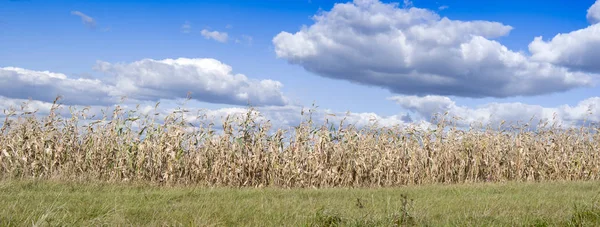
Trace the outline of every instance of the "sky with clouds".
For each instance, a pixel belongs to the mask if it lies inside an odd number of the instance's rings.
[[[600,57],[600,1],[588,0],[523,1],[509,0],[472,1],[444,0],[383,1],[375,0],[335,1],[330,0],[248,1],[219,0],[195,1],[78,1],[0,0],[0,107],[4,109],[30,99],[33,107],[44,113],[58,94],[65,105],[82,108],[89,105],[94,112],[121,103],[123,95],[127,97],[126,105],[140,104],[147,112],[160,100],[162,113],[170,112],[190,93],[192,98],[186,106],[192,110],[205,110],[207,115],[217,117],[244,112],[248,104],[256,107],[263,117],[282,127],[298,124],[302,107],[319,106],[315,115],[317,119],[341,120],[345,116],[353,123],[364,125],[374,121],[387,126],[415,123],[426,125],[435,114],[447,112],[461,118],[461,125],[476,122],[527,121],[533,117],[558,122],[565,125],[578,125],[585,120],[600,121],[600,65],[595,63]]]

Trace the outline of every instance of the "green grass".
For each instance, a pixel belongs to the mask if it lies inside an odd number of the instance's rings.
[[[96,226],[100,225],[171,226],[382,226],[393,226],[397,223],[424,226],[594,226],[600,225],[600,190],[600,182],[509,183],[454,185],[430,185],[380,189],[293,189],[257,188],[251,189],[184,187],[162,187],[143,185],[104,183],[89,183],[13,180],[0,181],[0,226]]]

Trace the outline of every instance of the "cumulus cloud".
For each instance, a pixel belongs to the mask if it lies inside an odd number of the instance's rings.
[[[443,18],[431,10],[409,7],[399,8],[397,3],[386,4],[376,0],[355,0],[354,2],[335,5],[332,10],[314,16],[315,23],[294,33],[281,32],[272,39],[277,57],[286,59],[289,63],[299,65],[309,71],[321,76],[385,88],[397,94],[416,95],[451,95],[467,97],[505,97],[521,95],[535,95],[563,91],[593,84],[590,75],[580,72],[573,72],[546,62],[533,61],[522,53],[512,51],[493,39],[507,35],[513,27],[496,22],[484,21],[462,21]]]
[[[63,96],[66,103],[78,105],[79,104],[84,105],[92,103],[97,104],[104,104],[113,103],[118,100],[116,88],[96,79],[75,78],[69,78],[65,75],[60,73],[54,73],[47,71],[36,71],[13,67],[4,67],[0,69],[0,95],[10,98],[29,98],[46,102],[53,101],[58,95]]]
[[[544,41],[542,36],[536,37],[529,45],[529,50],[532,55],[532,59],[542,62],[548,62],[573,69],[597,74],[600,73],[600,64],[597,64],[596,59],[600,58],[600,22],[600,1],[596,1],[588,10],[587,18],[592,24],[585,28],[563,34],[558,34],[548,41]]]
[[[590,24],[595,24],[599,22],[600,22],[600,1],[597,0],[588,10],[587,12],[587,16],[586,17]]]
[[[106,105],[120,102],[122,95],[137,101],[157,101],[161,99],[173,99],[186,98],[188,91],[192,93],[192,98],[199,101],[224,104],[245,105],[249,104],[257,106],[270,105],[284,105],[288,102],[281,91],[282,85],[279,81],[269,80],[253,80],[242,74],[233,74],[232,67],[217,60],[208,58],[198,59],[179,58],[159,60],[146,59],[130,63],[123,63],[113,64],[106,62],[98,62],[94,69],[110,77],[101,79],[71,78],[63,74],[44,71],[36,71],[13,67],[0,68],[0,96],[11,98],[31,99],[48,102],[54,100],[58,94],[64,97],[64,104],[75,105]]]
[[[381,127],[396,127],[394,126],[405,127],[411,125],[421,127],[426,127],[430,125],[427,121],[412,121],[409,116],[405,114],[401,114],[386,116],[382,116],[375,113],[363,112],[359,113],[343,112],[338,112],[326,109],[317,109],[312,112],[311,118],[315,126],[320,126],[326,123],[338,126],[343,119],[345,125],[352,124],[357,127],[364,127],[374,125]],[[302,122],[308,120],[309,116],[309,108],[292,105],[284,106],[267,106],[255,108],[253,112],[257,123],[264,123],[269,122],[273,129],[291,130]],[[220,123],[228,116],[235,120],[245,117],[248,112],[247,108],[233,107],[235,108],[204,109],[186,108],[189,111],[184,114],[184,118],[188,121],[194,123],[200,123],[200,120],[207,120],[213,122],[220,127]],[[161,113],[166,114],[174,111],[177,109],[163,109]],[[197,119],[198,114],[206,116],[206,119]],[[300,115],[303,110],[304,115]]]
[[[27,112],[35,112],[40,116],[46,116],[49,114],[52,107],[54,105],[52,101],[44,101],[29,99],[9,98],[4,96],[0,96],[0,116],[4,117],[6,113],[4,110],[14,110],[16,114],[21,114]],[[71,116],[70,108],[75,111],[81,111],[87,108],[86,112],[88,119],[101,119],[103,116],[103,110],[109,115],[114,110],[114,106],[108,105],[105,106],[101,105],[63,105],[64,100],[59,100],[57,104],[60,105],[56,112],[60,116],[67,117]],[[150,104],[141,108],[142,112],[150,107]]]
[[[556,107],[545,107],[537,105],[532,105],[515,102],[516,103],[489,103],[479,107],[473,108],[458,105],[448,97],[431,95],[422,97],[416,96],[399,96],[391,97],[390,100],[394,100],[402,107],[406,109],[417,113],[426,120],[432,119],[435,114],[443,114],[446,112],[452,116],[460,117],[459,123],[466,125],[473,123],[493,124],[497,124],[503,121],[514,123],[521,122],[528,122],[532,117],[534,120],[534,124],[541,120],[559,124],[563,126],[575,126],[580,124],[585,120],[592,122],[600,122],[600,97],[592,97],[579,102],[576,106],[563,105]]]
[[[312,113],[312,117],[313,122],[317,127],[327,122],[337,127],[344,118],[344,125],[352,124],[357,127],[362,127],[374,125],[386,127],[393,127],[397,126],[402,127],[408,126],[427,127],[432,125],[425,121],[421,121],[413,122],[408,115],[401,114],[388,116],[383,116],[373,113],[353,113],[337,112],[325,109],[317,109]],[[265,123],[269,122],[274,130],[280,129],[285,130],[291,130],[302,122],[308,119],[309,108],[292,105],[284,106],[267,106],[257,107],[254,109],[253,116],[257,123]],[[187,111],[182,114],[186,121],[195,125],[208,125],[208,123],[214,123],[214,129],[220,130],[223,122],[228,115],[233,121],[243,119],[250,109],[245,108],[235,107],[208,109],[193,107],[183,107]],[[0,96],[0,110],[8,110],[10,108],[14,108],[17,114],[25,112],[30,112],[37,111],[38,116],[47,116],[52,106],[52,102],[48,102],[35,100],[15,99]],[[173,100],[164,100],[157,109],[154,103],[142,102],[138,105],[120,104],[121,113],[136,109],[138,114],[147,115],[156,117],[157,123],[162,123],[166,116],[174,112],[179,110],[179,107],[173,108],[164,106],[175,106]],[[102,119],[105,112],[110,120],[112,111],[115,109],[115,105],[103,106],[61,105],[63,106],[56,112],[63,117],[71,117],[70,107],[80,111],[84,109],[88,120],[95,120]],[[20,108],[24,103],[28,103],[25,109],[21,110]],[[0,117],[5,117],[4,112],[0,111]],[[300,115],[303,110],[305,115]]]
[[[207,39],[212,39],[219,42],[224,43],[228,41],[228,34],[225,32],[214,31],[210,31],[206,29],[204,29],[201,31],[201,35],[203,36]]]
[[[14,109],[19,114],[25,112],[36,112],[42,114],[48,114],[53,104],[52,102],[48,102],[36,100],[19,99],[9,98],[2,96],[0,96],[0,110],[0,116],[6,116],[3,114],[6,114],[4,110]]]
[[[71,14],[74,15],[79,16],[81,19],[83,24],[87,26],[92,29],[96,27],[96,20],[91,17],[79,11],[71,11]]]
[[[404,114],[399,114],[387,116],[382,116],[373,112],[360,112],[356,113],[350,112],[338,112],[327,109],[316,109],[312,116],[316,123],[317,124],[323,124],[326,120],[331,123],[335,124],[339,124],[343,119],[345,123],[355,124],[358,127],[362,127],[377,123],[378,126],[389,127],[398,126],[405,126],[410,123],[413,123],[409,116]],[[270,107],[261,110],[271,119],[277,119],[277,120],[291,126],[299,124],[303,117],[299,113],[303,108],[305,113],[308,113],[308,108],[293,106],[287,106],[285,107]],[[308,116],[304,116],[306,119]]]
[[[98,62],[94,69],[115,77],[115,85],[122,94],[136,99],[147,100],[185,98],[186,92],[190,91],[195,99],[206,102],[245,105],[249,102],[253,105],[283,105],[287,102],[280,89],[284,86],[280,82],[272,80],[252,80],[242,74],[232,74],[232,67],[214,59],[207,58],[199,59],[179,58],[159,60],[146,59],[126,64],[113,64],[106,62]]]

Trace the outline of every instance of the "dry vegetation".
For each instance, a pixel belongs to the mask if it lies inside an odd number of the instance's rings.
[[[112,115],[85,125],[80,123],[92,116],[86,116],[85,111],[73,112],[69,119],[55,113],[60,106],[56,103],[48,116],[40,117],[31,112],[16,114],[14,110],[8,110],[0,131],[0,177],[16,179],[25,178],[92,180],[119,182],[136,181],[163,184],[191,184],[213,186],[253,187],[258,186],[293,187],[371,187],[445,183],[516,181],[600,180],[600,134],[597,127],[585,126],[565,130],[556,125],[541,124],[533,131],[525,124],[512,126],[490,127],[460,129],[442,115],[436,122],[437,129],[423,129],[416,127],[357,127],[340,123],[334,127],[329,124],[315,125],[309,116],[299,125],[290,131],[271,129],[268,123],[256,121],[251,108],[246,116],[239,119],[228,118],[223,121],[222,131],[218,132],[209,124],[191,126],[184,120],[183,111],[175,112],[164,119],[156,119],[156,115],[144,115],[116,108]]]

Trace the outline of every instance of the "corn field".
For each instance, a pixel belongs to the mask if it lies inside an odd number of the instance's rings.
[[[317,125],[309,117],[291,130],[272,129],[268,122],[257,123],[251,110],[242,118],[225,118],[220,129],[213,129],[212,124],[191,127],[184,119],[182,113],[175,112],[162,120],[150,115],[135,114],[135,111],[125,112],[118,108],[109,116],[84,124],[80,121],[87,118],[83,112],[73,112],[71,117],[63,117],[55,112],[59,105],[55,103],[49,115],[40,117],[31,112],[17,114],[8,110],[0,131],[0,177],[4,179],[38,178],[42,179],[91,180],[114,182],[143,182],[171,185],[175,184],[238,187],[385,187],[437,183],[491,182],[508,181],[553,181],[600,180],[600,134],[597,127],[587,126],[565,129],[541,123],[535,130],[528,130],[526,124],[507,127],[458,128],[441,114],[431,129],[413,127],[357,127],[339,122],[334,127],[328,123]]]

